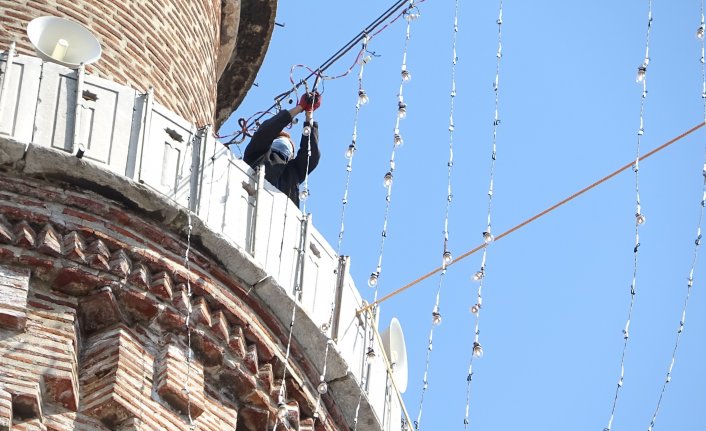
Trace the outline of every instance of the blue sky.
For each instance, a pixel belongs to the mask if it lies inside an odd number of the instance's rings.
[[[470,429],[602,430],[607,424],[618,377],[633,266],[635,195],[635,173],[628,171],[496,243],[489,250],[480,327],[485,356],[474,363]],[[493,231],[500,233],[635,159],[642,87],[634,79],[644,57],[648,2],[599,0],[591,2],[505,1],[503,5],[503,55],[500,73],[500,119],[493,205]],[[640,164],[640,195],[647,223],[641,227],[636,296],[625,364],[625,379],[612,429],[648,429],[669,364],[684,300],[698,222],[706,132],[702,129]],[[397,150],[395,180],[379,290],[383,296],[437,267],[441,261],[447,173],[454,1],[428,0],[418,5],[422,16],[412,24],[407,64],[413,78],[403,89],[409,113],[400,125],[405,144]],[[453,198],[449,218],[449,247],[455,257],[478,245],[485,230],[494,102],[498,2],[460,2],[454,136]],[[343,254],[351,255],[351,271],[364,297],[373,299],[365,282],[377,263],[385,204],[383,179],[391,152],[406,22],[399,20],[369,42],[369,49],[378,55],[366,66],[363,83],[371,101],[361,109],[358,125],[358,151],[353,164]],[[642,154],[702,122],[700,42],[694,35],[701,19],[699,0],[654,3]],[[317,67],[393,3],[365,0],[349,3],[312,0],[305,3],[280,1],[275,32],[255,86],[220,134],[235,130],[235,120],[271,106],[274,96],[288,89],[290,68],[294,63]],[[421,429],[463,429],[466,377],[475,321],[468,308],[474,303],[477,285],[469,278],[480,266],[480,252],[450,267],[441,294],[442,324],[436,328]],[[308,207],[317,228],[336,246],[347,161],[343,157],[351,138],[358,84],[356,67],[348,77],[325,82],[323,104],[314,116],[320,122],[322,161],[311,177]],[[704,429],[706,308],[704,256],[697,263],[694,286],[673,374],[654,429]],[[381,305],[381,328],[395,315],[405,331],[410,365],[409,386],[404,396],[411,417],[417,416],[433,304],[439,278],[434,276]],[[333,76],[345,71],[355,59],[352,53],[327,71]],[[298,68],[296,80],[309,73]]]

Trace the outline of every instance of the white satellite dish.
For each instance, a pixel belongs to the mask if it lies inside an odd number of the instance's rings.
[[[382,342],[388,359],[392,367],[394,381],[400,393],[405,393],[408,383],[408,366],[406,345],[401,326],[397,318],[393,317],[389,326],[381,335]]]
[[[90,64],[100,59],[102,51],[99,41],[86,27],[73,21],[58,17],[44,16],[32,20],[27,27],[28,38],[35,48],[38,56],[46,61],[56,63],[74,69],[78,68],[82,64]]]

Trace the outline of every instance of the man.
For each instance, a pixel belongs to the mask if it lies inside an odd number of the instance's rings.
[[[304,181],[307,174],[312,172],[318,164],[320,157],[318,145],[318,122],[312,122],[313,111],[319,107],[321,102],[321,95],[317,92],[303,94],[296,107],[289,110],[284,109],[261,124],[245,150],[243,160],[252,167],[265,166],[265,179],[287,195],[295,204],[299,207],[299,184]],[[304,128],[309,130],[308,136],[302,134],[299,150],[294,157],[295,147],[290,135],[282,130],[301,112],[307,113]],[[309,157],[309,146],[312,150]]]

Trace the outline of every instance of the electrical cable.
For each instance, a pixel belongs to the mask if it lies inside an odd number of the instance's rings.
[[[652,431],[654,427],[668,385],[671,381],[672,372],[674,367],[682,333],[684,329],[686,320],[686,314],[690,296],[694,281],[694,276],[698,255],[698,251],[702,243],[702,224],[704,216],[704,208],[706,205],[706,147],[704,153],[703,183],[697,227],[696,237],[694,244],[689,274],[687,281],[687,288],[677,332],[667,373],[662,385],[659,397],[647,431]],[[704,53],[704,32],[706,28],[706,22],[704,18],[704,1],[701,0],[700,12],[700,24],[697,30],[696,35],[700,42],[700,58],[702,85],[701,88],[701,97],[703,105],[704,118],[706,119],[706,59]]]
[[[537,214],[525,220],[495,237],[496,242],[571,201],[603,183],[611,179],[634,165],[634,160],[629,163],[621,167],[609,174],[551,206]],[[421,276],[407,284],[358,310],[358,315],[378,305],[423,281],[442,270],[442,266],[437,268]],[[638,160],[642,161],[677,142],[703,127],[706,122],[701,122],[690,129],[641,156]],[[448,267],[460,261],[482,249],[485,245],[485,242],[457,257],[450,263],[446,266]]]
[[[318,67],[312,71],[304,78],[294,85],[292,89],[286,91],[276,96],[275,101],[269,108],[261,112],[253,121],[256,122],[264,116],[268,112],[279,107],[282,101],[304,84],[314,76],[319,77],[330,67],[334,64],[383,23],[407,4],[410,0],[397,0],[394,4],[374,20],[347,43]],[[241,128],[230,141],[223,144],[227,147],[233,144],[237,144],[243,141],[247,135],[247,131],[249,128],[251,117]],[[409,6],[406,10],[414,6]]]

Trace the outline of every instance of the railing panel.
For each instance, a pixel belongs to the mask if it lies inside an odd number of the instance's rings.
[[[190,193],[190,174],[194,147],[197,141],[194,141],[195,127],[185,120],[158,104],[154,102],[152,111],[148,113],[150,119],[146,122],[147,128],[141,153],[138,175],[141,181],[174,200],[183,206],[187,206],[188,197]]]
[[[84,84],[81,114],[79,142],[83,144],[86,150],[84,157],[93,161],[107,165],[113,172],[125,175],[130,152],[133,112],[137,95],[135,91],[106,80],[86,75]]]
[[[305,267],[305,275],[301,303],[315,323],[320,326],[329,321],[331,310],[331,303],[335,300],[337,275],[335,271],[338,265],[338,258],[335,252],[316,229],[311,225],[310,230],[310,236]]]
[[[220,231],[228,238],[236,244],[249,251],[252,238],[252,224],[254,216],[256,183],[253,177],[248,174],[249,167],[237,160],[232,160],[233,156],[229,153],[218,158],[215,162],[212,175],[217,176],[222,175],[225,171],[225,188],[222,198],[223,211],[222,217],[217,213],[220,218]],[[217,162],[227,160],[224,171],[219,170],[224,166]]]
[[[64,67],[51,63],[44,63],[43,67],[36,113],[43,121],[37,121],[33,141],[35,145],[46,146],[68,152],[72,152],[74,107],[76,102],[76,72]]]
[[[37,58],[22,56],[14,56],[11,67],[3,73],[3,79],[8,79],[0,104],[0,134],[12,136],[16,141],[27,143],[31,142],[34,126],[35,112],[39,91],[40,78],[42,69],[42,61]],[[5,71],[7,62],[1,66]],[[7,54],[3,53],[3,58]]]

